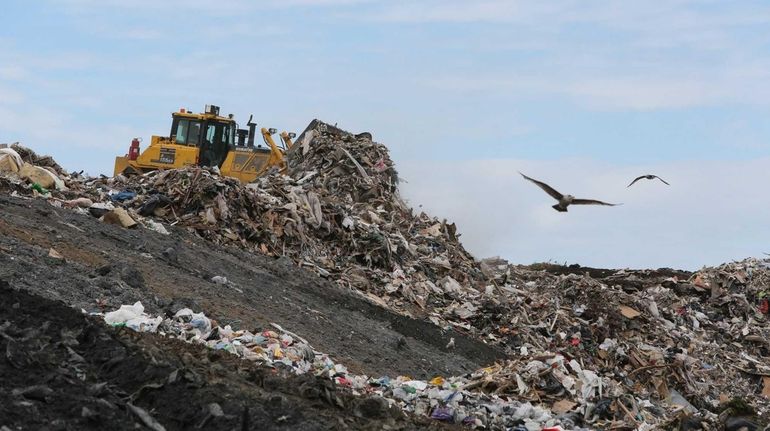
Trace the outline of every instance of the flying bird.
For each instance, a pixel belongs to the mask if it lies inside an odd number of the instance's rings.
[[[558,201],[558,204],[551,206],[556,210],[560,212],[567,212],[567,207],[572,204],[577,205],[600,205],[611,206],[622,205],[620,204],[616,204],[608,203],[596,200],[586,199],[577,199],[571,195],[563,195],[545,183],[542,182],[529,177],[519,172],[524,178],[532,182],[538,186],[552,197]]]
[[[658,179],[662,182],[667,185],[671,185],[670,184],[661,178],[656,175],[648,174],[647,175],[643,175],[636,178],[627,186],[627,188],[629,187],[641,179],[645,179],[652,180],[657,178]]]

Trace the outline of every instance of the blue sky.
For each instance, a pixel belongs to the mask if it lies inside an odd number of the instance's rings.
[[[55,158],[68,169],[110,174],[114,155],[124,153],[132,137],[168,133],[170,112],[181,107],[197,110],[212,102],[244,122],[252,112],[260,125],[299,132],[315,117],[357,132],[367,130],[388,146],[405,179],[404,196],[438,216],[457,220],[466,244],[479,257],[499,254],[521,263],[547,260],[615,267],[672,266],[690,268],[770,252],[769,203],[750,184],[768,184],[770,91],[770,6],[763,2],[679,1],[655,2],[400,0],[283,0],[239,1],[62,0],[33,2],[7,1],[0,19],[0,142],[20,142]],[[547,196],[518,177],[517,171],[548,181],[562,192],[624,202],[623,208],[584,207],[556,215]],[[626,191],[627,179],[651,170],[672,181],[670,189],[650,182]]]

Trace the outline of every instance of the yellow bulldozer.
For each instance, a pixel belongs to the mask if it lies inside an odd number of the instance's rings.
[[[228,117],[220,116],[220,107],[213,105],[207,105],[203,113],[193,113],[183,108],[172,114],[172,126],[168,137],[152,136],[150,144],[144,151],[140,151],[140,139],[134,138],[126,155],[116,157],[114,171],[114,175],[122,174],[126,175],[139,174],[160,169],[173,169],[193,165],[219,168],[222,175],[236,178],[244,182],[251,182],[274,167],[284,174],[286,168],[285,153],[292,145],[293,133],[281,132],[281,145],[275,143],[272,137],[278,130],[271,128],[261,128],[260,132],[265,146],[259,144],[255,145],[256,125],[250,116],[245,129],[239,129],[231,113]]]

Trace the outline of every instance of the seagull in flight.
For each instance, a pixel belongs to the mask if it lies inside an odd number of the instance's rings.
[[[572,204],[577,205],[600,205],[611,206],[622,205],[620,204],[616,204],[608,203],[596,200],[586,199],[577,199],[571,195],[563,195],[545,183],[542,182],[529,177],[519,172],[525,179],[531,181],[559,202],[557,204],[552,206],[556,211],[563,212],[567,212],[567,207]]]
[[[662,182],[667,185],[671,185],[670,184],[661,178],[656,175],[648,174],[647,175],[643,175],[636,178],[627,186],[627,188],[629,187],[641,179],[653,180],[657,178],[658,179]]]

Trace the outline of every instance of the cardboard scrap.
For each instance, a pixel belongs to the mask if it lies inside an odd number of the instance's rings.
[[[770,398],[770,376],[763,376],[763,387],[762,396],[767,397],[765,398]]]
[[[103,221],[106,223],[113,224],[121,226],[125,228],[130,228],[136,226],[137,222],[133,220],[126,210],[120,207],[118,207],[107,213],[103,217]]]
[[[632,308],[627,306],[622,305],[620,306],[619,307],[620,311],[623,316],[629,319],[633,319],[641,315],[642,314],[638,311]]]
[[[564,400],[560,400],[553,404],[552,411],[557,414],[561,414],[566,413],[572,410],[577,404],[566,399],[562,399]]]
[[[55,259],[63,259],[64,257],[59,252],[52,248],[50,248],[49,251],[48,256]]]

